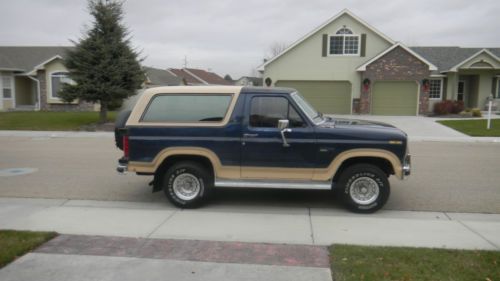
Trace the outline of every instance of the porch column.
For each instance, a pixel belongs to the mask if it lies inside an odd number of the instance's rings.
[[[456,72],[448,72],[447,80],[446,95],[447,99],[454,100],[458,99],[457,98],[456,94],[457,96],[458,78],[458,73]]]

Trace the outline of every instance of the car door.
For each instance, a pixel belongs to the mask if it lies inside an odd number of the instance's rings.
[[[242,143],[241,174],[243,178],[264,179],[289,179],[312,180],[317,151],[313,128],[286,95],[256,94],[247,94],[245,104],[245,114],[242,132]],[[281,131],[278,127],[278,120],[289,120],[288,130],[284,134],[288,146],[284,144]]]

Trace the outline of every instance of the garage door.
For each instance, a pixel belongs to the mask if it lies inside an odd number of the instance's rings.
[[[311,104],[319,111],[323,113],[334,114],[351,114],[351,86],[350,82],[344,81],[285,81],[277,81],[275,85],[278,87],[286,87],[293,88],[299,91],[305,98]]]
[[[395,81],[387,82],[375,82],[373,87],[372,104],[372,114],[377,115],[417,115],[418,93],[418,88],[416,82],[412,81]]]

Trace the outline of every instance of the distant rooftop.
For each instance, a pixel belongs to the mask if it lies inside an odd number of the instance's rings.
[[[444,47],[436,46],[434,47],[409,47],[414,51],[432,63],[437,67],[439,72],[447,71],[451,68],[462,62],[480,51],[486,49],[498,57],[500,57],[500,48],[477,48],[449,47]]]
[[[172,68],[167,69],[175,75],[186,81],[188,85],[231,85],[231,82],[224,79],[218,75],[212,72],[206,71],[201,69],[187,68],[178,69]]]

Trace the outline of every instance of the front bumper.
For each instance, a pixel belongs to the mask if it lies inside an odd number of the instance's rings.
[[[128,159],[124,158],[120,158],[118,161],[118,164],[116,169],[119,174],[127,174],[128,168]]]
[[[409,154],[408,153],[405,157],[403,164],[402,171],[403,178],[404,178],[408,177],[411,173],[411,155]]]

